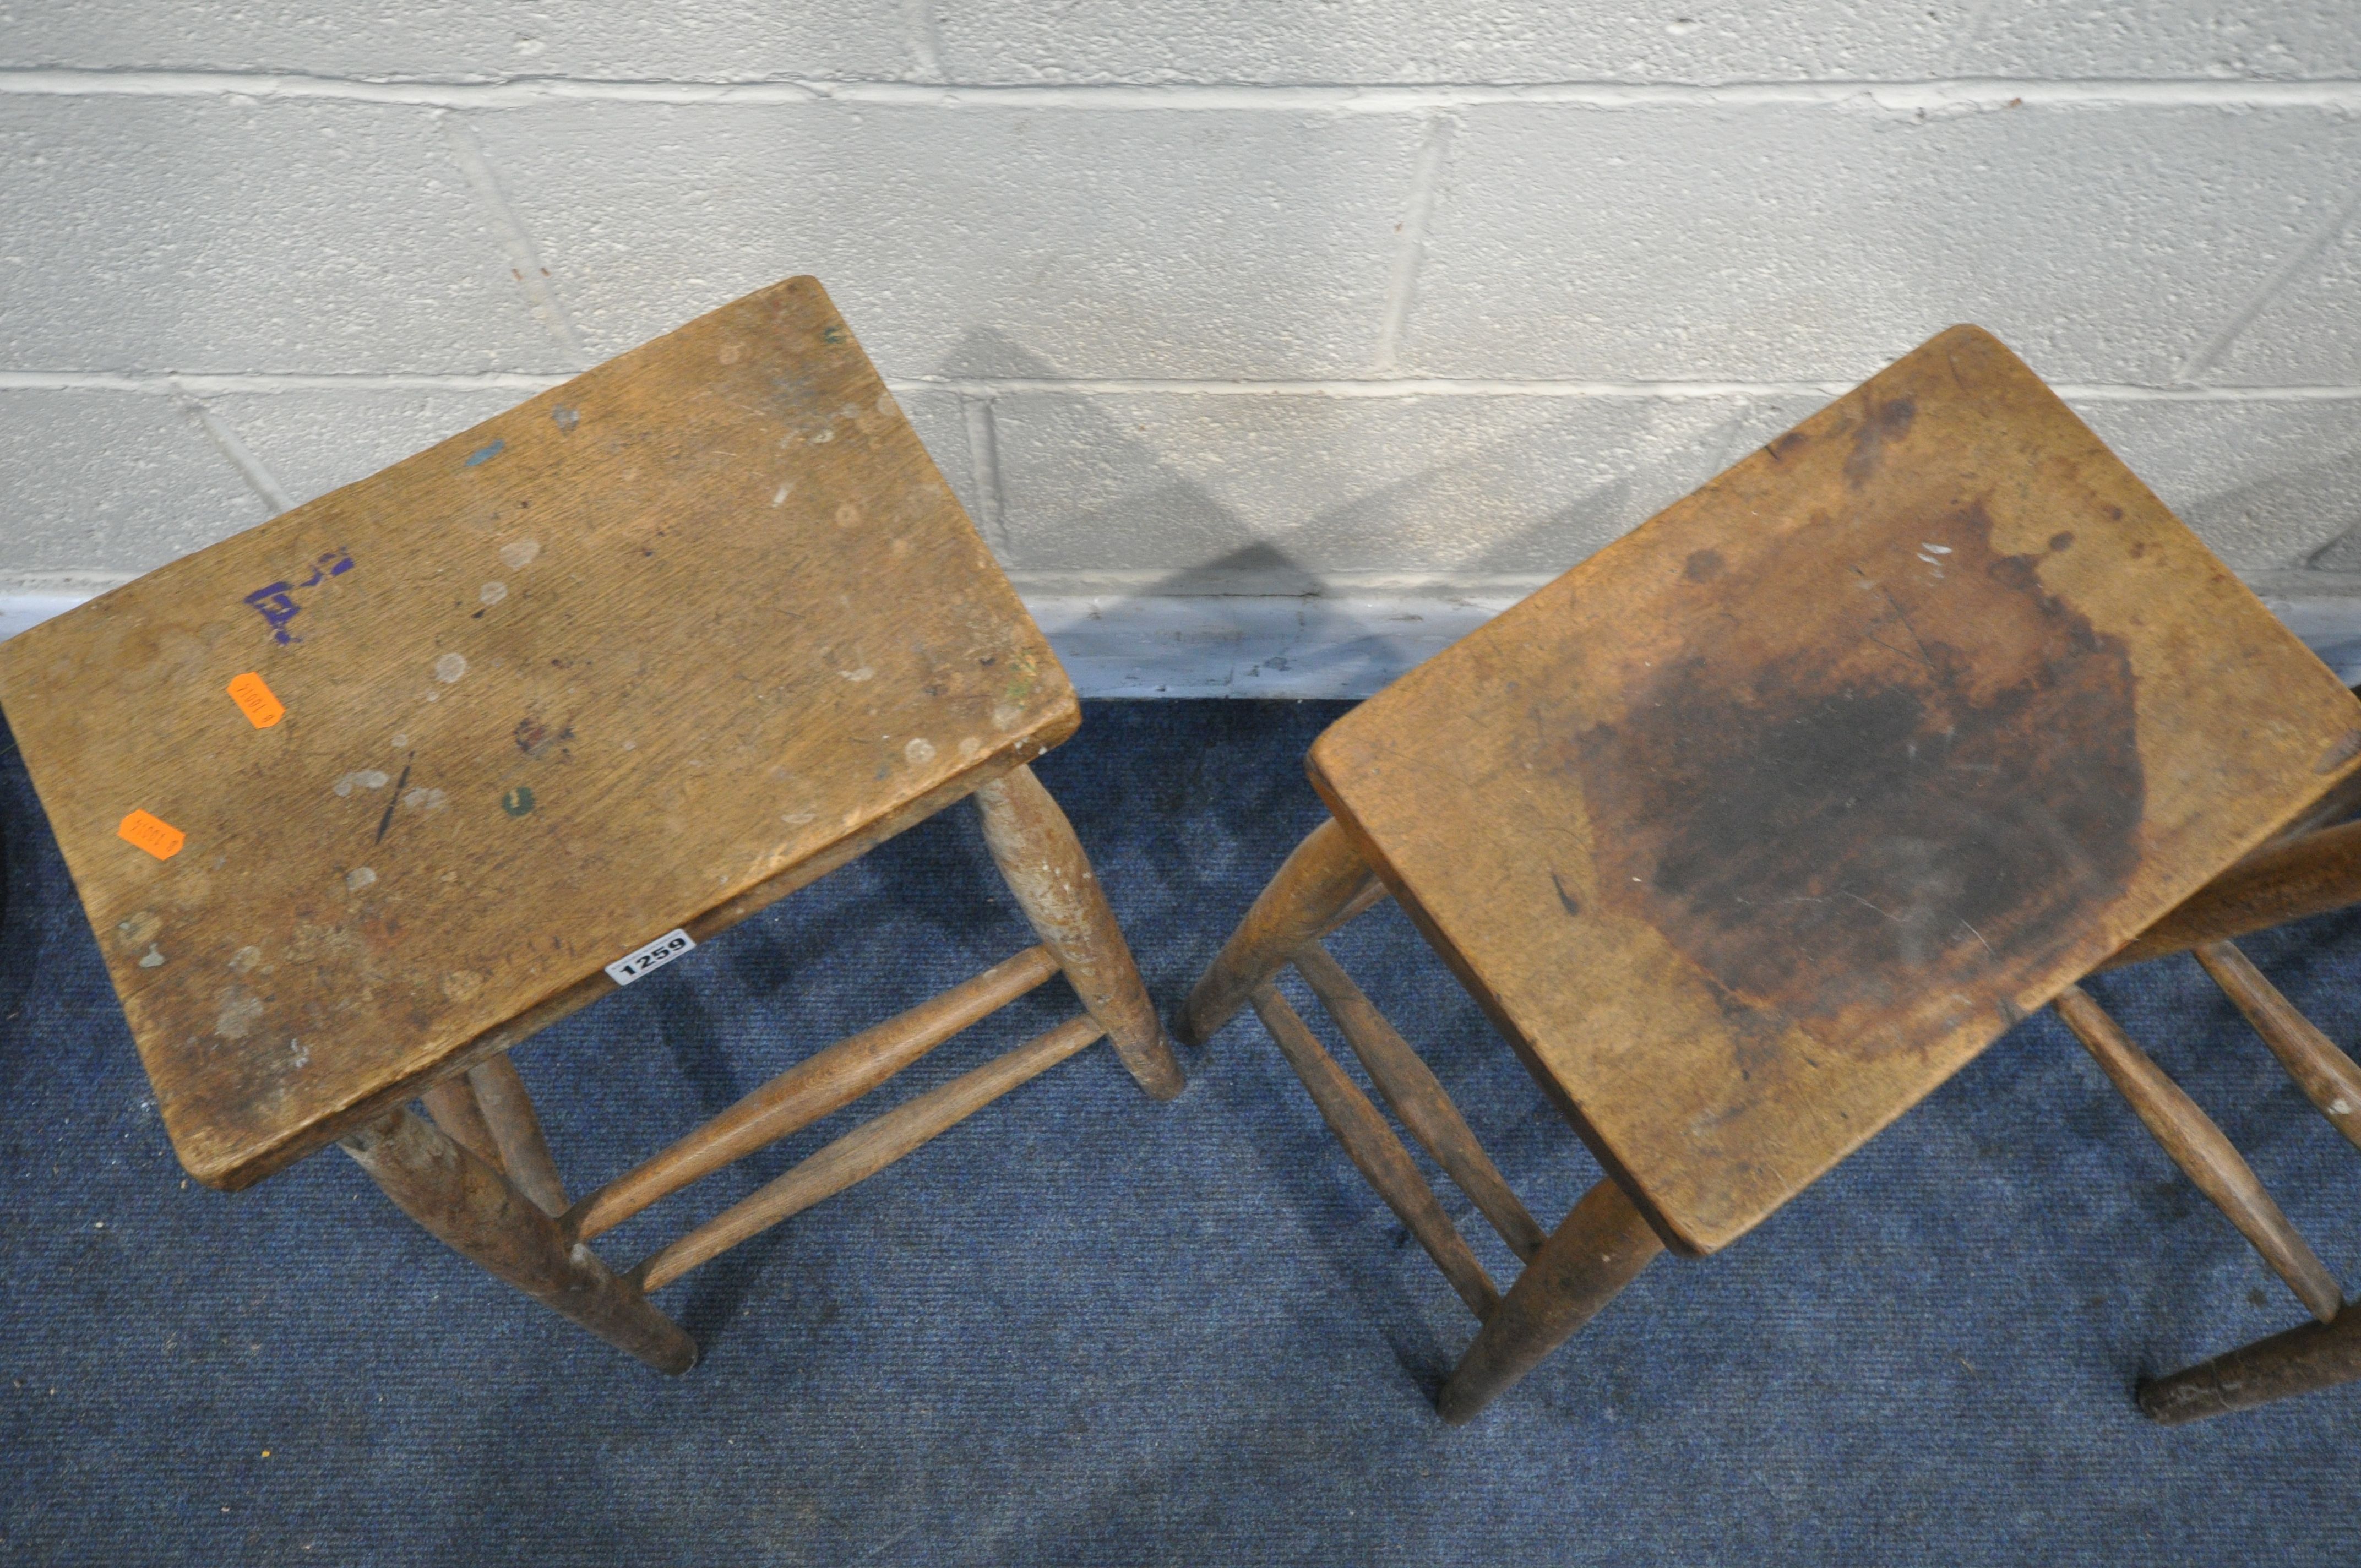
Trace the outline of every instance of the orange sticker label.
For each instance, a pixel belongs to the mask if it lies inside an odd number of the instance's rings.
[[[124,818],[118,828],[118,837],[161,860],[169,859],[181,849],[185,841],[185,834],[144,809],[136,809]]]
[[[285,708],[258,673],[248,672],[235,678],[226,688],[227,694],[257,729],[275,726],[285,715]]]

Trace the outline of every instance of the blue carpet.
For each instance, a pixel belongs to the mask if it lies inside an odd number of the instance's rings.
[[[0,766],[7,872],[0,1021],[0,1561],[129,1563],[2352,1563],[2361,1508],[2350,1452],[2361,1387],[2170,1431],[2133,1409],[2133,1380],[2298,1322],[2301,1310],[2158,1151],[2077,1046],[2047,1014],[2019,1028],[1837,1172],[1719,1257],[1655,1266],[1580,1338],[1469,1429],[1444,1429],[1428,1400],[1473,1325],[1440,1277],[1352,1170],[1250,1017],[1193,1054],[1183,1097],[1152,1105],[1101,1048],[1027,1086],[896,1168],[713,1264],[660,1296],[706,1347],[686,1378],[653,1375],[441,1251],[333,1153],[232,1198],[181,1177],[61,863],[12,750]],[[573,1190],[587,1189],[804,1054],[1028,944],[961,807],[519,1050]],[[1341,704],[1093,703],[1079,738],[1038,768],[1076,820],[1166,1014],[1316,812],[1300,759]],[[2361,1281],[2360,1164],[2186,959],[2104,977],[2092,988],[2221,1123],[2341,1277]],[[1562,1213],[1596,1167],[1389,905],[1339,938],[1337,954],[1417,1043],[1537,1214]],[[2250,943],[2255,959],[2336,1039],[2361,1039],[2361,916],[2333,916]],[[865,1103],[653,1210],[601,1245],[619,1261],[740,1196],[879,1106]],[[1055,1022],[1070,1003],[1057,981],[888,1086],[896,1102]],[[1497,1277],[1514,1270],[1453,1188],[1438,1187]]]

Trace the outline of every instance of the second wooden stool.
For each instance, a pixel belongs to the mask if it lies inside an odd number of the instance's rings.
[[[1610,1300],[1662,1250],[1702,1256],[1736,1241],[1968,1061],[2361,766],[2361,706],[2026,367],[1987,334],[1963,326],[1944,334],[1395,684],[1324,732],[1310,754],[1311,779],[1332,815],[1282,866],[1190,996],[1177,1032],[1202,1044],[1249,1000],[1347,1149],[1482,1323],[1440,1398],[1445,1420],[1466,1420]],[[1604,1167],[1607,1176],[1548,1233],[1525,1212],[1419,1058],[1318,945],[1321,936],[1390,893],[1469,991]],[[1322,1001],[1380,1093],[1526,1266],[1501,1296],[1388,1125],[1270,982],[1290,962]]]

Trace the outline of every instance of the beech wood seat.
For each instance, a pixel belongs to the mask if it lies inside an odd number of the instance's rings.
[[[0,646],[0,697],[93,922],[178,1156],[199,1180],[235,1190],[338,1140],[408,1212],[458,1250],[655,1366],[685,1371],[695,1348],[643,1296],[737,1241],[857,1180],[1104,1034],[1148,1093],[1168,1098],[1181,1080],[1119,931],[1064,817],[1025,764],[1076,729],[1080,705],[1060,665],[823,290],[799,278],[754,293],[365,480],[148,575]],[[625,1177],[570,1203],[508,1048],[922,819],[966,797],[1039,943],[952,992],[814,1056]],[[668,1193],[848,1103],[955,1033],[1062,971],[1081,999],[1075,1021],[865,1125],[622,1275],[581,1244]]]
[[[1187,1001],[1177,1033],[1202,1043],[1250,1001],[1342,1139],[1483,1324],[1441,1397],[1445,1419],[1466,1420],[1587,1319],[1661,1250],[1702,1256],[1736,1240],[2053,997],[2086,1041],[2112,1027],[2072,984],[2352,776],[2361,762],[2361,706],[2029,371],[1988,334],[1960,326],[1940,335],[1345,716],[1314,743],[1309,773],[1331,815],[1279,872]],[[1320,936],[1385,894],[1397,898],[1605,1168],[1607,1178],[1543,1239],[1413,1056],[1318,945]],[[1389,1101],[1526,1266],[1504,1296],[1487,1277],[1390,1131],[1270,981],[1292,962]],[[2190,1159],[2318,1314],[2334,1314],[2337,1291],[2222,1143]]]

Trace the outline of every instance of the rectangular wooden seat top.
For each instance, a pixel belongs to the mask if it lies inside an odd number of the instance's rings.
[[[0,697],[99,938],[176,1150],[192,1175],[221,1187],[243,1186],[614,986],[602,967],[676,927],[708,935],[1069,736],[1080,718],[1072,688],[1005,577],[818,282],[799,277],[739,301],[381,473],[145,576],[0,646]]]
[[[1312,749],[1312,780],[1344,827],[1598,1152],[1674,1245],[1702,1254],[1741,1234],[2070,983],[2354,770],[2361,754],[2361,706],[2026,367],[1985,332],[1963,326],[1947,332],[1339,720]]]

